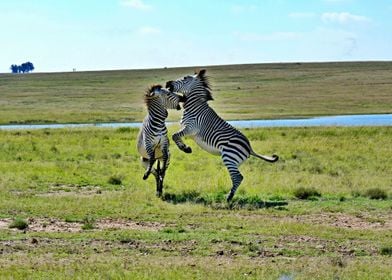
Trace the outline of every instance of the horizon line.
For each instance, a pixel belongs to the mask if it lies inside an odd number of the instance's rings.
[[[20,73],[0,72],[0,74],[9,74],[14,75],[27,74],[34,74],[69,73],[94,72],[120,71],[129,71],[152,70],[177,69],[182,68],[189,68],[212,67],[237,66],[244,65],[258,65],[263,64],[267,65],[278,64],[321,64],[326,63],[324,64],[333,63],[361,63],[382,62],[386,63],[388,62],[392,62],[392,59],[381,59],[379,60],[375,59],[371,59],[367,60],[330,60],[322,61],[324,60],[316,61],[318,60],[312,61],[291,61],[269,62],[265,62],[243,63],[221,64],[199,65],[188,66],[152,67],[131,68],[109,69],[105,69],[77,70],[77,68],[73,68],[76,70],[64,71],[44,71],[40,72],[38,71],[27,73]]]

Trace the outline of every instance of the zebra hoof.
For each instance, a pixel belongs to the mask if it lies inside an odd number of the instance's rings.
[[[185,147],[183,151],[186,153],[192,153],[192,151],[191,147],[186,147],[186,149]]]
[[[145,173],[143,177],[143,180],[145,180],[149,177],[149,173]]]
[[[234,194],[230,193],[227,197],[227,199],[226,199],[229,204],[233,198]]]

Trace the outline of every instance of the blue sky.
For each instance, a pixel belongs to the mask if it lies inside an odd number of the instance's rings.
[[[224,64],[313,61],[392,60],[392,0],[243,0],[185,0],[181,1],[159,0],[70,0],[64,1],[42,0],[0,0],[0,72],[9,72],[10,64],[20,64],[27,61],[33,62],[37,72],[70,71],[74,68],[81,71],[90,70],[155,68],[181,66],[198,66]]]

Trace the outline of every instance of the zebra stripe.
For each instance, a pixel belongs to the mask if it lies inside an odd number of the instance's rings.
[[[270,162],[274,162],[278,160],[278,156],[274,155],[271,157],[256,154],[252,149],[249,141],[243,134],[220,117],[207,103],[209,100],[213,100],[209,83],[205,74],[206,70],[202,70],[193,76],[185,76],[184,78],[167,82],[166,86],[170,91],[184,93],[184,111],[181,121],[182,129],[174,134],[172,138],[180,149],[187,153],[192,152],[191,148],[184,143],[181,138],[188,135],[192,137],[199,146],[205,150],[213,154],[221,155],[223,162],[228,170],[232,181],[232,188],[227,198],[228,202],[232,199],[243,178],[238,168],[244,161],[252,155]]]
[[[138,136],[137,147],[138,151],[141,156],[141,161],[146,170],[142,179],[146,180],[151,173],[155,176],[158,196],[162,195],[163,182],[166,171],[170,163],[169,142],[167,134],[167,129],[165,125],[165,121],[168,115],[167,109],[179,109],[180,96],[162,88],[161,85],[151,87],[146,93],[144,99],[148,113],[144,120]],[[157,168],[153,168],[155,161],[157,161]]]

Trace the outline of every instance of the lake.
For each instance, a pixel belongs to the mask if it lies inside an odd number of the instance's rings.
[[[392,114],[375,114],[371,115],[347,115],[331,116],[296,119],[257,120],[241,120],[229,121],[234,127],[241,128],[273,127],[301,127],[324,126],[392,126]],[[136,128],[142,125],[138,122],[132,123],[112,123],[78,124],[36,124],[38,125],[30,124],[4,125],[0,125],[0,129],[5,130],[12,130],[43,129],[68,128],[91,127],[109,127],[113,128],[126,127],[131,127]],[[176,124],[178,122],[169,122],[168,125]]]

